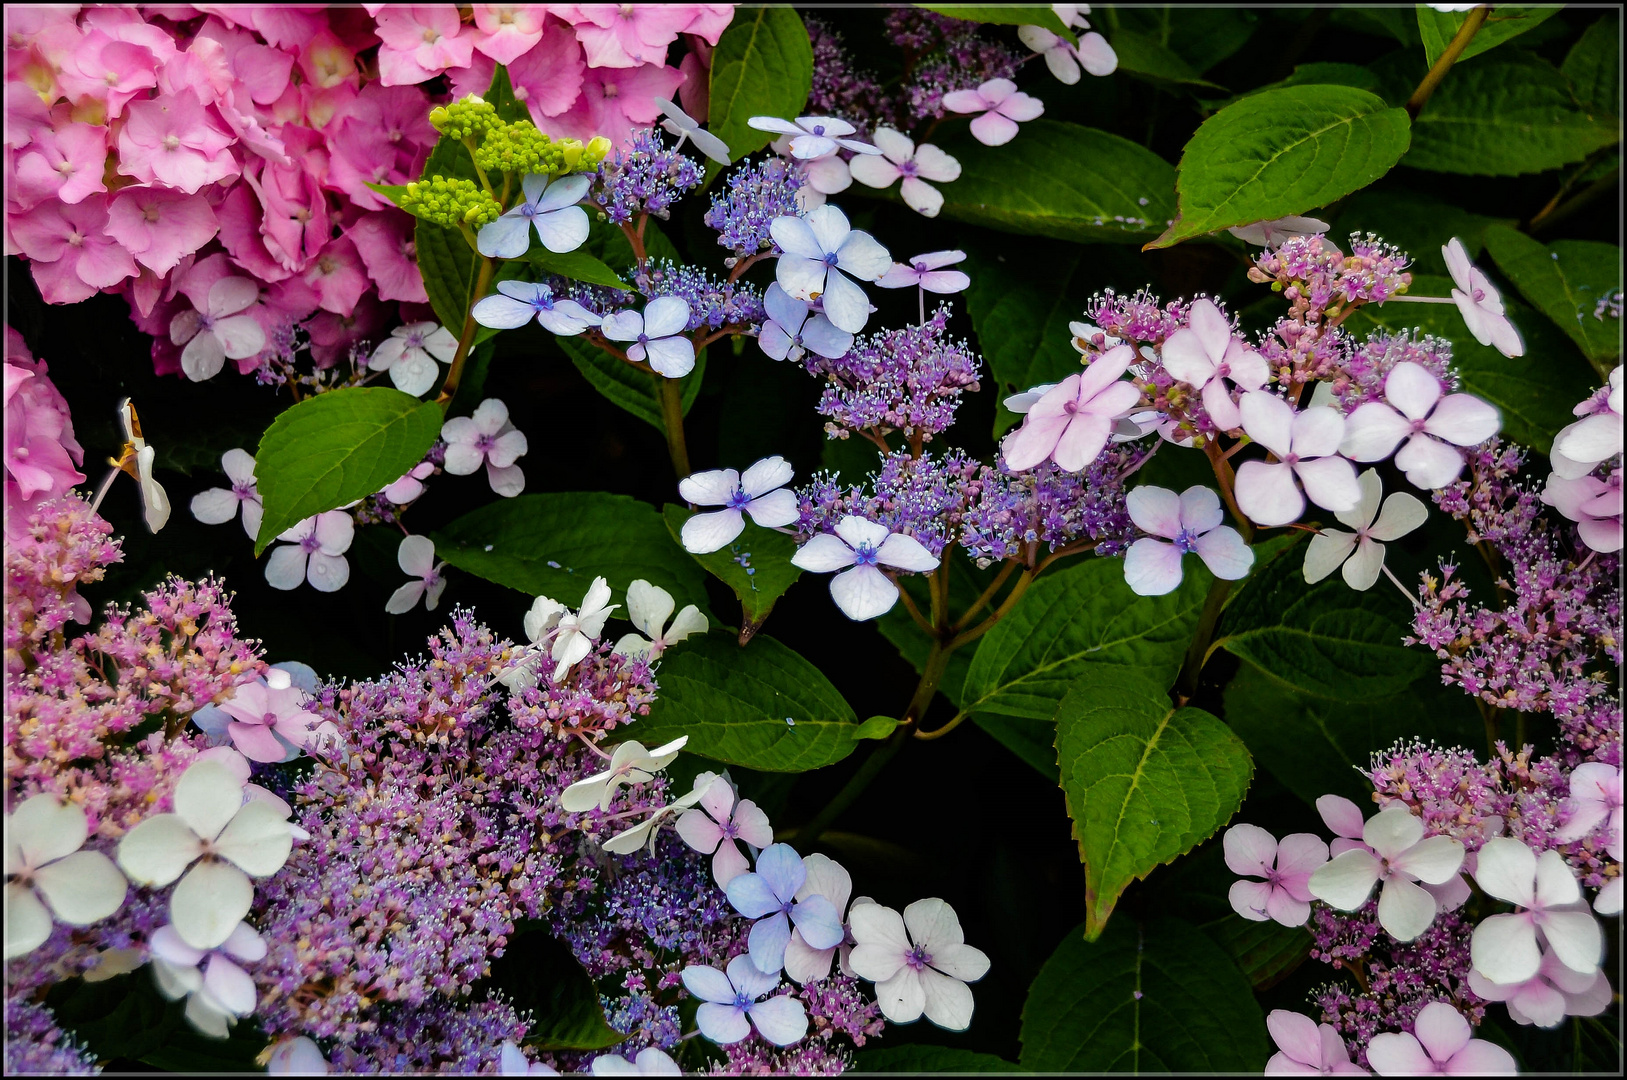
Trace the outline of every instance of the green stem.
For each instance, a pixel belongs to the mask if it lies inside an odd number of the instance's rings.
[[[691,472],[683,425],[684,421],[680,381],[657,374],[652,375],[657,380],[663,421],[670,458],[677,475],[681,479],[689,476]]]
[[[496,263],[490,258],[482,257],[474,289],[471,295],[457,349],[445,380],[436,401],[446,412],[456,393],[463,370],[479,327],[474,318],[473,311],[475,304],[484,297],[490,286]]]
[[[1199,677],[1208,655],[1214,632],[1232,585],[1231,581],[1216,578],[1211,586],[1198,625],[1188,649],[1180,676],[1177,681],[1177,692],[1183,700],[1189,699],[1196,693]]]
[[[1416,118],[1451,68],[1484,24],[1490,12],[1490,5],[1482,5],[1470,11],[1464,22],[1446,48],[1407,101],[1405,107],[1410,117]]]

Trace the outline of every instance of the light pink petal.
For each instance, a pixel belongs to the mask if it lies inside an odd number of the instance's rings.
[[[1435,900],[1428,892],[1415,883],[1403,877],[1393,876],[1382,885],[1378,907],[1379,920],[1385,931],[1398,941],[1406,942],[1415,940],[1433,921],[1437,912]]]
[[[1001,146],[1011,141],[1018,133],[1019,127],[1016,122],[992,110],[974,119],[971,124],[971,132],[978,141],[988,146]]]
[[[1286,836],[1279,842],[1276,855],[1276,870],[1286,879],[1308,878],[1310,874],[1328,861],[1328,847],[1321,838],[1309,833],[1297,833]],[[1290,890],[1300,899],[1310,899],[1309,892],[1299,895],[1295,888]]]
[[[1242,423],[1241,412],[1231,396],[1231,392],[1223,379],[1212,379],[1202,390],[1201,396],[1205,409],[1218,430],[1233,431],[1240,427]]]
[[[1267,910],[1273,889],[1267,882],[1252,880],[1237,880],[1229,889],[1228,898],[1236,913],[1246,919],[1259,922],[1269,921],[1271,917]]]
[[[1316,1022],[1302,1014],[1282,1009],[1272,1010],[1267,1019],[1268,1030],[1278,1048],[1293,1060],[1302,1064],[1317,1066],[1321,1063],[1321,1037]]]
[[[1004,438],[1001,448],[1007,465],[1013,472],[1030,469],[1051,457],[1064,430],[1068,425],[1068,416],[1036,417],[1031,410],[1022,426]]]
[[[1411,437],[1396,455],[1395,463],[1406,475],[1409,482],[1423,490],[1431,490],[1443,487],[1455,480],[1463,468],[1464,458],[1458,449],[1421,432]]]
[[[1130,491],[1126,498],[1126,506],[1131,519],[1137,527],[1156,536],[1174,539],[1182,528],[1182,499],[1173,491],[1165,488],[1147,485],[1141,485]]]
[[[1349,799],[1331,794],[1317,798],[1316,806],[1325,824],[1337,835],[1343,837],[1361,837],[1363,829],[1364,820],[1359,807]]]
[[[1192,303],[1189,319],[1190,327],[1200,341],[1206,357],[1210,362],[1211,368],[1225,355],[1232,340],[1231,326],[1214,303],[1205,297]],[[1171,335],[1172,341],[1176,335]]]
[[[1080,412],[1069,421],[1057,442],[1053,457],[1058,467],[1066,471],[1075,472],[1083,470],[1096,460],[1106,446],[1112,430],[1111,416]]]
[[[1344,418],[1335,410],[1326,406],[1312,406],[1302,411],[1294,417],[1291,436],[1293,452],[1302,458],[1326,456],[1337,453],[1345,431]]]
[[[1496,1075],[1516,1075],[1518,1071],[1515,1061],[1505,1049],[1487,1041],[1475,1039],[1471,1041],[1444,1064],[1443,1071],[1448,1074],[1477,1076]]]
[[[1265,910],[1271,919],[1284,926],[1293,927],[1303,926],[1310,916],[1311,904],[1293,897],[1286,889],[1279,886],[1272,888]]]
[[[1224,580],[1239,580],[1247,576],[1254,563],[1254,553],[1237,531],[1227,526],[1222,526],[1200,536],[1193,547],[1213,575]]]
[[[1286,464],[1249,461],[1238,467],[1234,492],[1240,509],[1255,523],[1268,527],[1288,524],[1297,520],[1304,510],[1304,499],[1295,480],[1293,469]],[[1245,403],[1254,395],[1245,395]]]
[[[1044,106],[1041,100],[1020,92],[1008,97],[997,105],[997,113],[1015,121],[1026,122],[1037,118],[1044,113]]]
[[[1437,437],[1460,446],[1473,446],[1488,439],[1497,432],[1500,426],[1500,415],[1495,407],[1473,395],[1460,393],[1449,395],[1439,402],[1425,423],[1424,430]]]
[[[1472,1036],[1472,1030],[1467,1020],[1450,1004],[1437,1001],[1425,1006],[1418,1015],[1414,1024],[1414,1033],[1418,1041],[1434,1061],[1443,1064],[1468,1045]]]
[[[1349,461],[1341,457],[1326,457],[1308,461],[1301,461],[1293,469],[1311,502],[1334,511],[1350,510],[1359,504],[1361,493],[1355,468]]]
[[[1410,423],[1391,407],[1381,402],[1367,402],[1352,412],[1346,419],[1344,440],[1341,444],[1341,452],[1356,461],[1380,461],[1390,456],[1398,445],[1411,431]]]
[[[1135,594],[1145,596],[1162,596],[1174,591],[1179,585],[1183,577],[1182,554],[1173,544],[1147,537],[1135,541],[1125,555],[1124,571],[1126,582]]]
[[[1215,364],[1196,329],[1182,328],[1172,333],[1163,346],[1161,354],[1164,367],[1175,379],[1197,388],[1205,387],[1214,376]]]
[[[1428,416],[1443,393],[1436,377],[1418,364],[1404,360],[1395,366],[1387,377],[1385,384],[1385,395],[1388,402],[1410,420],[1421,420]]]
[[[1228,830],[1222,839],[1226,864],[1233,872],[1244,876],[1265,877],[1275,864],[1278,848],[1277,840],[1263,828],[1249,824],[1239,824]]]
[[[1292,437],[1295,414],[1293,408],[1273,394],[1265,391],[1254,391],[1243,395],[1239,404],[1244,429],[1250,437],[1280,457],[1286,457],[1292,449]]]
[[[1412,1034],[1387,1032],[1374,1035],[1370,1041],[1367,1052],[1368,1061],[1376,1074],[1383,1076],[1409,1076],[1432,1075],[1439,1071],[1435,1064]]]

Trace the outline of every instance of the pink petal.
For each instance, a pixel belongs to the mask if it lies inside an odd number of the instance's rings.
[[[1316,1022],[1301,1014],[1282,1009],[1272,1010],[1267,1019],[1268,1031],[1279,1049],[1293,1060],[1307,1065],[1318,1066],[1321,1062],[1321,1038]]]
[[[1267,910],[1273,890],[1272,886],[1262,881],[1238,880],[1229,888],[1228,899],[1238,915],[1251,921],[1261,922],[1270,920]]]
[[[1488,439],[1497,432],[1500,426],[1500,415],[1494,406],[1470,394],[1451,394],[1439,402],[1425,424],[1424,430],[1437,437],[1460,446],[1473,446]]]
[[[1414,1024],[1414,1033],[1418,1041],[1434,1061],[1444,1064],[1470,1043],[1472,1034],[1470,1025],[1458,1010],[1446,1003],[1437,1001],[1425,1006],[1418,1015]]]
[[[1238,467],[1234,492],[1240,509],[1255,523],[1268,527],[1288,524],[1297,520],[1304,510],[1304,500],[1295,481],[1293,470],[1285,464],[1248,461]]]
[[[1228,830],[1223,839],[1226,865],[1235,873],[1245,876],[1265,877],[1274,865],[1278,850],[1277,840],[1263,828],[1249,824],[1239,824]]]
[[[1175,492],[1165,488],[1148,485],[1142,485],[1132,490],[1126,497],[1126,507],[1133,523],[1145,532],[1173,540],[1182,528],[1181,509],[1181,498]]]
[[[1385,384],[1385,394],[1387,401],[1410,420],[1419,420],[1429,416],[1442,394],[1440,383],[1435,377],[1420,365],[1409,361],[1404,361],[1397,364],[1387,377]]]
[[[971,132],[978,141],[988,146],[999,146],[1010,142],[1017,134],[1019,130],[1018,124],[997,112],[988,111],[971,122]]]
[[[1182,553],[1172,544],[1150,538],[1143,538],[1134,542],[1126,553],[1124,567],[1125,579],[1133,593],[1143,596],[1163,596],[1175,590],[1182,580]]]

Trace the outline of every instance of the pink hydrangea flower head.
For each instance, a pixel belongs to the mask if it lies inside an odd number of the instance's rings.
[[[1312,897],[1307,885],[1312,873],[1328,861],[1327,844],[1309,832],[1287,836],[1280,843],[1265,830],[1251,824],[1240,824],[1229,829],[1223,839],[1226,863],[1233,872],[1259,881],[1237,881],[1230,887],[1229,898],[1234,910],[1244,918],[1254,921],[1274,920],[1284,926],[1302,926],[1309,917]]]
[[[1122,344],[1101,355],[1083,372],[1070,375],[1046,392],[1029,408],[1023,425],[1003,439],[1001,450],[1009,469],[1016,471],[1031,469],[1048,459],[1067,472],[1078,472],[1091,464],[1106,446],[1116,417],[1131,411],[1140,399],[1140,391],[1131,383],[1120,379],[1137,357],[1133,348]]]
[[[382,43],[379,55],[380,80],[386,87],[421,83],[451,68],[465,67],[470,63],[474,42],[474,35],[464,35],[457,7],[448,5],[386,5],[377,15],[377,32]]]
[[[32,272],[46,302],[54,304],[76,303],[136,275],[137,267],[129,252],[109,235],[106,196],[95,195],[71,205],[53,201],[41,205],[28,214],[8,221],[11,238],[33,263]]]
[[[1518,1068],[1506,1050],[1487,1041],[1472,1039],[1469,1022],[1449,1003],[1437,1001],[1425,1006],[1416,1017],[1413,1033],[1382,1033],[1373,1036],[1367,1050],[1368,1061],[1376,1074],[1383,1076],[1454,1075],[1514,1075]]]
[[[963,114],[980,114],[972,121],[971,130],[978,141],[989,146],[999,146],[1010,142],[1018,133],[1019,123],[1037,119],[1044,111],[1043,102],[1017,90],[1015,85],[1010,79],[996,78],[985,82],[974,90],[960,90],[944,95],[942,102],[947,111]]]
[[[119,171],[146,184],[158,183],[192,194],[207,185],[237,176],[240,168],[229,149],[234,139],[210,116],[194,91],[186,90],[157,98],[132,101],[119,140]]]
[[[341,236],[329,241],[311,261],[300,279],[307,285],[315,289],[319,305],[323,310],[347,316],[368,290],[369,282],[368,274],[354,242],[347,236]]]
[[[4,365],[4,446],[6,471],[4,496],[8,535],[14,522],[22,522],[31,506],[65,493],[87,478],[75,466],[83,463],[83,450],[75,438],[68,406],[49,378],[45,362],[32,360],[20,334],[8,325],[6,329],[7,353]]]
[[[77,203],[92,194],[106,191],[104,176],[108,134],[105,128],[83,123],[67,123],[57,130],[37,130],[25,152],[18,157],[13,178],[15,186],[13,197],[25,205],[32,205],[46,198],[56,198],[65,203]]]
[[[1518,332],[1505,314],[1499,292],[1479,269],[1470,262],[1462,242],[1454,237],[1441,250],[1455,286],[1451,293],[1471,333],[1480,344],[1494,347],[1505,356],[1514,357],[1523,355],[1524,348]]]
[[[533,118],[540,130],[553,137],[573,137],[586,141],[598,136],[607,137],[617,148],[629,148],[634,130],[654,125],[662,115],[656,101],[670,100],[685,77],[677,69],[651,64],[627,68],[587,68],[583,75],[579,96],[566,111],[553,115],[536,115],[540,110],[533,110]]]
[[[536,44],[507,64],[509,77],[516,99],[526,104],[534,121],[558,116],[571,108],[581,94],[586,66],[579,43],[570,29],[551,20],[544,24]],[[452,71],[454,95],[483,94],[491,82],[497,61],[483,53],[475,55],[469,67]]]
[[[1458,476],[1463,466],[1462,448],[1476,445],[1495,435],[1501,424],[1497,408],[1467,393],[1443,395],[1439,380],[1422,366],[1409,360],[1396,364],[1384,380],[1385,401],[1369,401],[1357,407],[1346,420],[1346,434],[1340,451],[1356,461],[1382,461],[1394,453],[1397,465],[1415,486],[1426,490],[1443,487]]]
[[[643,65],[665,65],[667,48],[701,13],[695,5],[640,4],[583,4],[575,6],[575,33],[584,50],[589,67],[631,68]]]
[[[259,201],[262,212],[256,231],[267,253],[288,272],[299,273],[307,269],[315,255],[327,244],[331,231],[327,200],[322,190],[320,178],[305,167],[310,158],[304,155],[286,166],[270,162],[250,165],[244,172],[244,179]]]
[[[1476,926],[1471,943],[1471,959],[1475,970],[1492,983],[1510,984],[1527,982],[1538,974],[1541,964],[1540,937],[1559,960],[1578,974],[1589,974],[1598,969],[1604,944],[1598,923],[1586,907],[1576,877],[1559,851],[1547,850],[1539,856],[1520,840],[1495,836],[1479,849],[1474,878],[1484,893],[1518,907],[1515,913],[1490,916]]]
[[[1288,403],[1268,391],[1251,391],[1243,395],[1239,407],[1244,432],[1279,458],[1273,463],[1250,460],[1237,469],[1235,491],[1239,509],[1258,525],[1273,527],[1295,522],[1304,511],[1306,495],[1319,506],[1338,512],[1352,509],[1360,502],[1360,490],[1354,465],[1338,455],[1346,421],[1332,407],[1312,406],[1296,413]]]
[[[509,65],[537,44],[543,36],[547,10],[545,5],[523,4],[474,4],[473,9],[475,29],[474,48],[497,63]]]
[[[1128,493],[1126,507],[1135,526],[1152,535],[1136,540],[1125,554],[1125,578],[1134,593],[1147,596],[1165,595],[1178,587],[1183,577],[1182,564],[1184,555],[1195,552],[1216,577],[1230,581],[1246,577],[1254,562],[1254,553],[1234,528],[1224,525],[1219,496],[1207,486],[1194,486],[1179,495],[1169,489],[1142,484]]]
[[[1317,1023],[1304,1015],[1279,1008],[1267,1015],[1267,1027],[1279,1051],[1268,1060],[1264,1071],[1266,1075],[1366,1075],[1366,1071],[1350,1060],[1349,1051],[1338,1031],[1331,1025]]]
[[[1564,517],[1577,523],[1578,533],[1585,544],[1594,551],[1612,553],[1621,550],[1623,543],[1623,516],[1622,471],[1618,466],[1605,477],[1586,475],[1573,479],[1565,479],[1556,472],[1548,476],[1542,495],[1543,502],[1556,508]]]
[[[1342,911],[1353,911],[1366,903],[1376,884],[1382,883],[1378,909],[1379,922],[1396,941],[1414,941],[1434,920],[1438,910],[1437,898],[1418,884],[1420,880],[1432,885],[1443,885],[1460,871],[1466,853],[1462,844],[1449,836],[1424,837],[1424,825],[1404,805],[1385,809],[1364,823],[1363,831],[1364,848],[1348,848],[1312,873],[1308,888],[1313,896]]]
[[[766,814],[751,801],[739,799],[736,790],[726,777],[718,776],[705,789],[698,806],[687,810],[677,819],[677,833],[691,848],[704,854],[712,854],[713,876],[719,887],[724,889],[736,877],[749,871],[749,861],[738,845],[740,840],[760,850],[773,844],[773,832]]]
[[[107,119],[114,119],[120,116],[127,102],[158,84],[157,75],[160,59],[146,45],[118,39],[98,29],[85,34],[65,58],[58,74],[63,92],[72,99],[90,98],[105,104]],[[165,38],[172,55],[175,47]]]
[[[886,188],[902,178],[900,193],[906,204],[926,217],[936,217],[944,203],[943,194],[926,181],[951,182],[961,175],[961,165],[955,158],[930,144],[917,145],[906,136],[890,128],[883,127],[875,130],[872,137],[880,155],[857,155],[849,165],[852,178],[872,188]]]
[[[1235,335],[1231,325],[1213,301],[1203,297],[1192,304],[1187,327],[1175,331],[1164,343],[1161,353],[1163,365],[1171,376],[1201,392],[1205,409],[1218,429],[1230,431],[1242,426],[1241,415],[1228,387],[1228,383],[1244,392],[1262,389],[1270,377],[1269,367],[1259,353]]]
[[[329,89],[348,83],[353,85],[360,79],[353,52],[332,30],[325,27],[301,43],[299,55],[300,69],[309,85],[321,89]]]
[[[120,190],[109,206],[107,232],[130,252],[139,263],[158,275],[164,275],[177,268],[184,258],[195,253],[219,232],[219,223],[207,197],[202,194],[191,195],[164,187],[133,187]]]
[[[346,234],[353,242],[369,276],[375,284],[380,299],[427,303],[428,298],[416,259],[414,219],[398,211],[388,210],[359,216]]]

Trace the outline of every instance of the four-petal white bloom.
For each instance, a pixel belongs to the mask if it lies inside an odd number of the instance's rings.
[[[791,296],[775,282],[770,284],[764,296],[764,306],[767,317],[759,331],[758,340],[763,352],[775,360],[800,361],[808,350],[822,357],[833,359],[846,355],[854,340],[853,334],[836,328],[822,311],[814,312],[808,303]]]
[[[425,321],[396,327],[374,350],[368,362],[369,370],[388,371],[396,388],[412,396],[419,396],[431,389],[439,375],[439,363],[450,364],[456,355],[458,340],[450,331],[436,323]]]
[[[291,590],[308,580],[317,591],[335,592],[349,581],[350,567],[345,555],[353,541],[355,521],[349,514],[334,509],[303,520],[278,535],[277,539],[286,542],[274,548],[267,560],[265,575],[267,582],[277,589]]]
[[[185,941],[171,924],[160,928],[152,936],[151,945],[154,979],[163,995],[172,1001],[187,996],[186,1017],[201,1031],[217,1038],[227,1038],[230,1023],[253,1012],[259,998],[252,977],[239,966],[237,961],[254,962],[264,958],[268,950],[266,941],[246,922],[240,922],[216,949],[196,948]]]
[[[1605,945],[1598,922],[1586,908],[1576,877],[1560,852],[1550,849],[1539,855],[1517,839],[1496,837],[1487,841],[1478,852],[1474,878],[1484,893],[1519,907],[1518,912],[1490,916],[1477,925],[1470,943],[1473,968],[1490,982],[1502,984],[1522,983],[1538,975],[1543,960],[1539,942],[1544,941],[1557,959],[1577,974],[1590,974],[1598,969]]]
[[[757,461],[742,474],[732,469],[712,470],[693,474],[680,482],[679,492],[686,502],[699,506],[723,506],[722,510],[695,514],[684,523],[680,535],[685,549],[697,555],[719,550],[734,541],[744,530],[744,514],[749,514],[759,526],[775,528],[791,525],[800,517],[795,492],[785,488],[794,475],[792,465],[777,455]]]
[[[211,488],[194,495],[190,505],[191,513],[199,521],[206,524],[221,524],[236,518],[240,506],[243,526],[250,539],[256,539],[263,516],[263,505],[256,486],[254,457],[240,447],[225,451],[221,460],[223,470],[233,485],[229,488]]]
[[[770,224],[771,235],[783,253],[776,265],[777,282],[789,295],[807,301],[820,300],[827,317],[834,326],[850,333],[859,333],[867,323],[870,307],[866,293],[846,275],[873,283],[890,269],[893,261],[885,248],[866,232],[852,229],[846,216],[837,207],[826,204],[811,211],[804,217],[776,217]]]
[[[109,857],[98,851],[81,849],[89,834],[88,821],[83,808],[49,793],[40,793],[22,801],[4,820],[5,872],[7,878],[4,915],[5,930],[4,959],[9,960],[33,951],[50,937],[54,920],[73,926],[87,926],[115,913],[125,900],[127,882]]]
[[[973,1013],[973,996],[966,984],[982,978],[991,966],[984,952],[965,944],[962,929],[954,910],[941,899],[929,898],[911,903],[902,913],[876,903],[855,904],[848,917],[855,945],[849,959],[855,974],[874,983],[878,1003],[885,1017],[895,1023],[910,1023],[924,1015],[940,1027],[956,1031],[968,1029]]]
[[[838,607],[852,620],[863,621],[880,616],[893,607],[899,595],[897,585],[879,567],[886,566],[901,570],[924,573],[937,569],[941,561],[911,536],[892,532],[885,526],[855,515],[847,515],[839,521],[833,533],[817,534],[801,547],[792,558],[793,565],[817,573],[839,572],[831,579],[830,592]]]
[[[680,973],[685,988],[702,1002],[696,1013],[696,1023],[701,1034],[718,1045],[731,1045],[747,1038],[754,1026],[764,1040],[776,1046],[788,1046],[800,1040],[807,1032],[808,1023],[804,1004],[793,995],[766,996],[780,984],[779,972],[765,973],[754,966],[749,955],[741,954],[729,962],[726,973],[703,965],[689,965]]]
[[[748,126],[758,130],[790,136],[789,149],[792,156],[800,160],[809,161],[829,157],[842,149],[862,155],[875,155],[881,152],[876,146],[846,137],[856,133],[853,125],[837,118],[815,116],[799,117],[795,122],[769,116],[755,116],[748,119]]]
[[[628,618],[644,634],[630,633],[618,640],[613,650],[617,654],[636,657],[647,657],[652,660],[661,656],[667,648],[684,640],[692,634],[705,634],[709,628],[708,621],[695,604],[686,605],[668,627],[667,622],[673,615],[675,602],[670,592],[643,579],[636,579],[629,585],[626,593]]]
[[[1505,314],[1499,292],[1479,269],[1472,264],[1461,241],[1454,236],[1441,250],[1455,286],[1451,294],[1470,332],[1480,344],[1494,347],[1505,356],[1516,357],[1523,355],[1524,347],[1518,332]]]
[[[187,310],[174,315],[169,330],[172,343],[184,347],[181,357],[182,370],[191,381],[207,381],[221,370],[226,359],[239,360],[254,356],[266,346],[265,331],[253,317],[241,313],[259,300],[259,285],[246,277],[225,277],[213,283],[209,290],[204,311]]]
[[[1384,385],[1385,401],[1369,401],[1355,408],[1346,419],[1341,452],[1355,461],[1381,461],[1394,454],[1396,463],[1414,486],[1425,490],[1441,488],[1457,478],[1465,461],[1460,447],[1474,446],[1495,435],[1501,424],[1497,408],[1468,393],[1444,394],[1438,379],[1419,364],[1403,360],[1387,374]]]
[[[410,535],[403,538],[398,548],[398,563],[402,571],[413,578],[394,592],[386,604],[386,612],[393,614],[402,614],[414,608],[420,599],[424,599],[426,610],[434,611],[447,582],[441,572],[445,565],[434,561],[435,545],[428,536]]]
[[[1223,513],[1218,495],[1209,488],[1197,484],[1179,495],[1169,489],[1141,484],[1126,496],[1127,511],[1137,527],[1152,535],[1136,540],[1126,553],[1124,567],[1126,580],[1133,592],[1146,596],[1165,595],[1179,586],[1183,576],[1183,555],[1195,552],[1216,577],[1230,581],[1246,577],[1254,562],[1254,553],[1233,527],[1222,525]]]
[[[1340,910],[1353,911],[1366,903],[1376,884],[1383,882],[1377,910],[1380,924],[1396,941],[1414,941],[1434,920],[1438,909],[1437,898],[1418,884],[1443,885],[1461,869],[1466,851],[1458,840],[1444,835],[1424,837],[1424,824],[1404,806],[1392,806],[1366,821],[1362,836],[1367,848],[1350,848],[1340,852],[1310,875],[1309,893]]]
[[[690,116],[670,100],[657,99],[656,104],[665,117],[660,123],[660,127],[679,138],[674,150],[681,147],[686,138],[707,157],[724,166],[731,164],[730,149],[720,138],[702,128],[700,122]]]
[[[550,252],[565,253],[576,250],[588,238],[590,223],[586,211],[577,205],[586,195],[593,179],[590,174],[573,174],[551,181],[545,174],[530,174],[522,180],[523,198],[519,204],[507,211],[497,220],[482,227],[476,237],[480,254],[488,257],[510,259],[522,257],[530,247],[530,235],[533,230],[545,248]]]
[[[600,330],[607,339],[634,343],[626,349],[628,358],[636,362],[647,361],[656,372],[668,378],[681,378],[693,369],[696,358],[693,341],[684,336],[691,314],[689,303],[679,296],[669,295],[651,299],[642,313],[629,309],[604,317]]]
[[[1427,518],[1427,509],[1421,501],[1408,493],[1393,493],[1381,503],[1382,485],[1376,470],[1368,469],[1357,478],[1362,497],[1355,509],[1335,512],[1339,521],[1354,529],[1354,533],[1333,529],[1323,529],[1311,538],[1302,568],[1307,583],[1319,582],[1341,566],[1344,579],[1351,588],[1364,591],[1376,582],[1382,570],[1385,556],[1384,542],[1394,541],[1421,526]]]
[[[1272,527],[1295,522],[1304,511],[1306,495],[1317,505],[1336,512],[1355,508],[1361,497],[1354,465],[1338,454],[1346,426],[1344,417],[1328,406],[1312,406],[1296,413],[1288,403],[1266,391],[1253,391],[1243,395],[1239,407],[1243,427],[1249,436],[1277,456],[1278,462],[1248,461],[1238,467],[1234,492],[1239,507],[1255,524]]]
[[[687,741],[687,736],[683,736],[649,751],[638,741],[624,742],[615,747],[605,770],[573,783],[560,794],[560,806],[568,812],[579,813],[597,808],[602,811],[607,809],[617,789],[622,785],[648,782],[674,760]]]
[[[528,453],[528,439],[510,421],[506,405],[500,399],[484,399],[470,417],[456,417],[445,421],[440,435],[446,444],[444,470],[451,475],[470,475],[485,464],[489,483],[494,492],[505,497],[515,497],[523,491],[526,478],[516,459]]]
[[[944,203],[944,195],[926,181],[942,183],[957,180],[961,173],[961,166],[957,159],[931,144],[916,144],[905,135],[891,128],[876,128],[873,136],[879,155],[856,157],[848,164],[852,177],[870,188],[883,189],[902,179],[900,193],[906,205],[926,217],[936,217]]]
[[[620,605],[609,603],[611,591],[605,578],[596,575],[585,595],[580,608],[574,613],[557,601],[544,596],[537,597],[524,619],[524,629],[531,642],[539,645],[551,639],[549,656],[556,664],[552,678],[557,682],[562,679],[567,671],[586,657],[600,636],[611,612]],[[526,657],[502,680],[512,688],[535,684],[534,657]]]
[[[133,882],[160,888],[180,879],[169,899],[171,923],[183,942],[195,949],[211,950],[223,945],[248,912],[254,895],[250,877],[267,877],[282,867],[290,853],[294,833],[282,810],[268,800],[245,798],[244,786],[230,768],[219,761],[205,759],[190,765],[175,786],[172,812],[149,816],[124,835],[118,849],[118,863]]]
[[[478,300],[471,310],[475,321],[483,326],[496,329],[514,329],[534,320],[550,332],[562,336],[575,336],[587,329],[601,324],[601,318],[574,300],[554,297],[551,287],[546,284],[509,280],[496,282],[497,292]]]

